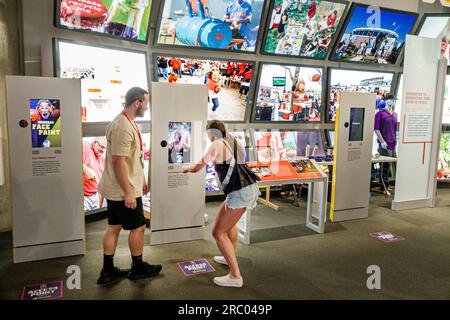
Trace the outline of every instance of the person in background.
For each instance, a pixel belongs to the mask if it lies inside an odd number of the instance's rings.
[[[152,265],[142,260],[144,241],[144,235],[146,224],[143,209],[142,196],[148,193],[148,187],[144,173],[144,164],[143,160],[144,150],[142,138],[139,128],[134,121],[136,117],[143,117],[148,108],[149,100],[149,92],[136,86],[127,91],[125,98],[125,105],[123,110],[108,126],[106,132],[107,145],[105,169],[98,189],[107,200],[108,212],[108,224],[103,239],[103,250],[104,254],[103,265],[97,284],[106,284],[120,279],[128,275],[129,280],[135,280],[158,275],[162,269],[162,265]],[[130,230],[128,242],[132,258],[131,270],[122,270],[114,266],[113,261],[119,235],[122,229]]]
[[[166,58],[164,57],[160,57],[158,61],[158,67],[160,71],[160,75],[166,80],[168,79],[168,62]]]
[[[285,27],[288,22],[289,18],[288,13],[286,12],[284,12],[281,17],[280,24],[279,22],[277,30],[278,32],[277,38],[278,40],[281,39],[284,35],[285,31]]]
[[[214,277],[214,283],[219,286],[236,287],[243,287],[243,278],[241,274],[236,256],[237,232],[236,224],[245,212],[247,208],[252,209],[256,206],[257,200],[259,195],[259,191],[256,183],[258,179],[245,164],[245,150],[239,143],[234,136],[228,133],[224,123],[220,121],[209,121],[206,128],[207,134],[212,143],[202,159],[196,164],[183,170],[184,173],[195,173],[203,170],[207,163],[213,162],[220,188],[226,195],[226,200],[221,204],[213,230],[213,235],[219,249],[223,255],[214,257],[214,261],[218,263],[228,265],[230,269],[229,274],[221,277]]]
[[[219,70],[215,67],[214,67],[207,73],[207,77],[208,97],[208,102],[210,99],[213,105],[212,110],[214,113],[220,105],[219,98],[219,93],[221,89],[221,79]]]
[[[226,12],[224,18],[224,22],[229,24],[232,32],[232,39],[243,39],[247,41],[247,34],[251,20],[252,16],[252,7],[250,3],[246,1],[242,0],[236,0],[226,8]],[[240,43],[237,47],[238,50],[240,50],[244,43]]]
[[[107,143],[105,137],[98,137],[91,142],[83,141],[83,177],[84,199],[84,211],[86,212],[101,208],[103,203],[102,195],[98,191],[98,184],[103,174],[105,163],[105,159],[103,156],[105,152]]]
[[[181,61],[177,58],[173,57],[170,59],[173,72],[173,73],[177,74],[180,78],[182,77],[181,66]]]

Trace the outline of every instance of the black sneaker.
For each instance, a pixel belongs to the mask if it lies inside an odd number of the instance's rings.
[[[136,280],[144,278],[151,277],[158,275],[161,271],[162,270],[162,266],[158,264],[157,265],[153,265],[148,263],[144,261],[140,266],[138,266],[132,265],[131,269],[127,277],[131,280]]]
[[[103,268],[101,271],[100,276],[97,281],[97,284],[105,284],[113,282],[126,277],[129,273],[130,271],[129,269],[123,270],[116,267],[111,271],[105,271]]]

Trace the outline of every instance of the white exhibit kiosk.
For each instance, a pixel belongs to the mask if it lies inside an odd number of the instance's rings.
[[[208,94],[207,87],[203,85],[173,84],[152,82],[152,88],[151,115],[152,119],[150,180],[151,204],[151,245],[194,240],[204,238],[205,188],[205,169],[195,174],[183,174],[182,169],[199,161],[203,155],[205,145],[207,106],[208,108]]]
[[[85,254],[85,229],[84,225],[81,126],[81,113],[80,80],[71,80],[51,78],[6,76],[6,83],[12,201],[13,235],[13,251],[15,263],[76,255]]]
[[[340,92],[339,105],[335,126],[334,161],[332,179],[332,189],[330,215],[331,221],[336,222],[364,218],[368,218],[370,183],[374,122],[375,116],[376,94],[370,93],[358,93]]]
[[[447,60],[441,51],[442,45],[447,48],[449,24],[448,23],[437,38],[430,38],[407,35],[406,42],[402,103],[397,166],[395,195],[391,210],[401,210],[428,207],[435,207],[437,182],[437,169],[444,97],[447,68]]]

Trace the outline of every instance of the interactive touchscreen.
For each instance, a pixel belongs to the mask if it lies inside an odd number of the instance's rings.
[[[334,122],[336,117],[336,111],[339,106],[339,92],[358,92],[377,93],[377,104],[376,108],[379,108],[386,94],[390,92],[392,84],[393,74],[391,73],[374,72],[338,69],[332,69],[330,74],[329,99],[328,120]]]
[[[253,64],[246,62],[190,58],[167,56],[157,56],[156,59],[158,81],[162,82],[207,85],[208,89],[208,109],[207,120],[235,121],[244,121],[246,109],[248,104],[248,95],[253,77]]]
[[[280,65],[264,64],[261,71],[256,98],[256,104],[255,121],[305,122],[320,122],[320,109],[322,101],[322,76],[323,70],[320,68],[312,68],[288,65]],[[273,86],[273,77],[282,77],[286,79],[284,86]]]
[[[140,42],[147,42],[151,6],[152,0],[56,0],[57,8],[56,26],[69,29],[87,31]]]
[[[327,56],[333,37],[339,26],[346,8],[346,4],[332,1],[325,1],[321,0],[311,1],[292,1],[276,0],[272,2],[269,28],[267,32],[266,40],[264,46],[264,52],[279,55],[285,55],[323,59]]]
[[[359,141],[363,141],[364,127],[364,119],[365,109],[363,108],[351,108],[350,111],[350,117],[349,136],[349,140],[350,142]]]
[[[108,122],[114,119],[116,115],[122,111],[126,92],[132,87],[140,87],[148,91],[146,52],[142,52],[94,46],[83,45],[59,39],[56,43],[55,52],[57,60],[57,76],[61,78],[71,78],[82,79],[82,90],[81,94],[82,102],[82,115],[83,122]],[[150,120],[150,111],[147,111],[143,118],[136,118],[137,121]]]
[[[168,160],[170,164],[183,164],[191,162],[191,130],[192,126],[190,122],[169,122],[168,139]]]
[[[354,6],[348,22],[342,35],[336,44],[332,58],[333,60],[374,64],[396,64],[404,46],[406,39],[406,35],[410,33],[418,16],[412,13],[396,11],[377,7],[372,8],[364,5],[354,5]],[[378,8],[379,12],[375,11]]]
[[[260,21],[264,5],[264,0],[233,0],[219,1],[215,0],[211,1],[205,0],[165,0],[161,15],[158,21],[157,44],[228,50],[251,52],[255,51],[258,35],[260,28]]]
[[[31,136],[32,148],[57,148],[61,147],[61,133],[60,126],[61,128],[60,107],[60,100],[54,99],[31,99],[29,103],[31,124]]]

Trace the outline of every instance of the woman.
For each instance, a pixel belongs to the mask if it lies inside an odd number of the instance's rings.
[[[285,31],[285,27],[288,22],[289,17],[288,16],[287,12],[284,12],[281,17],[280,23],[279,23],[278,27],[278,31],[277,40],[278,40],[284,36]]]
[[[232,135],[227,133],[224,123],[220,121],[210,121],[206,128],[208,136],[212,143],[210,147],[200,162],[191,167],[183,170],[184,173],[194,173],[203,169],[208,162],[213,162],[217,177],[219,188],[226,194],[226,199],[220,206],[215,224],[212,232],[218,247],[223,255],[214,257],[215,262],[228,265],[230,269],[230,273],[224,276],[214,278],[215,285],[230,287],[243,287],[243,279],[238,264],[236,256],[237,232],[236,224],[244,213],[247,208],[252,209],[256,206],[256,202],[259,195],[259,191],[256,182],[257,178],[245,164],[245,150]]]

